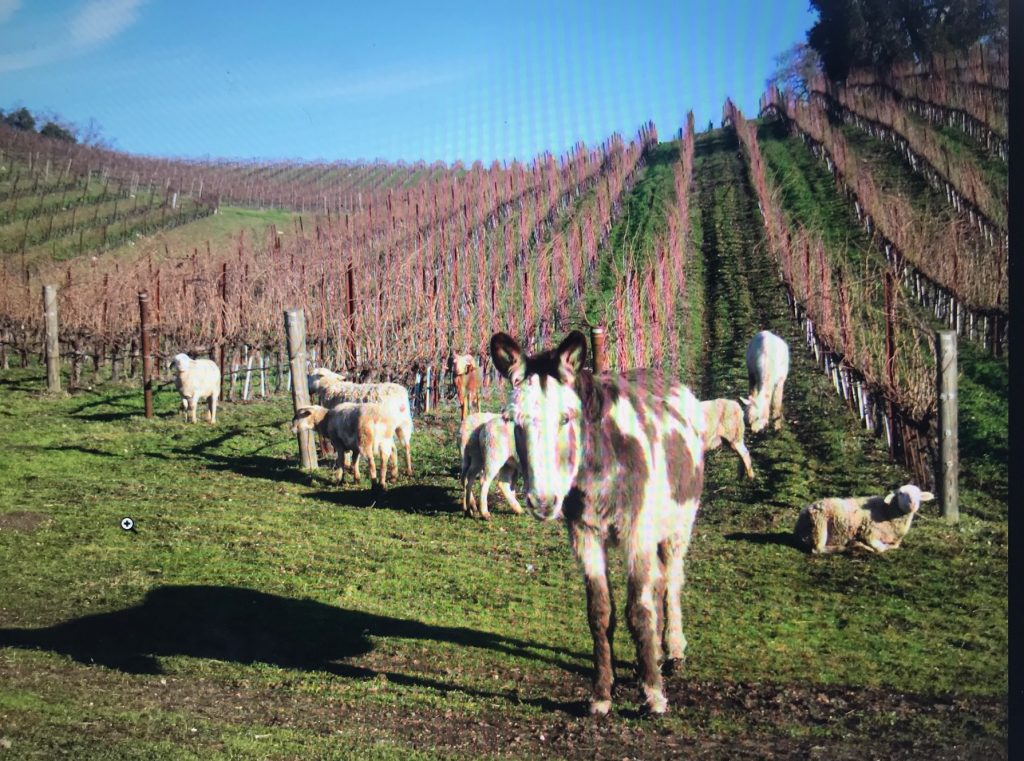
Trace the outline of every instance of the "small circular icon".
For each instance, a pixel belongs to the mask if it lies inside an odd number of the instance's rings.
[[[120,524],[121,528],[125,531],[132,531],[134,528],[134,521],[131,517],[126,517],[121,520]]]

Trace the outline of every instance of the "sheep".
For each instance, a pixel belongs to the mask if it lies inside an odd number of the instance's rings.
[[[775,430],[780,430],[782,425],[782,408],[784,383],[788,375],[789,365],[789,348],[783,339],[768,331],[760,331],[752,339],[748,345],[746,356],[749,386],[749,395],[739,400],[747,409],[747,421],[753,433],[759,432],[772,422]]]
[[[498,487],[515,514],[522,514],[523,510],[516,498],[511,486],[513,479],[520,470],[515,450],[512,423],[499,414],[491,413],[471,413],[463,421],[460,432],[462,508],[465,515],[470,516],[475,512],[485,520],[490,520],[488,505],[488,494],[491,482],[497,479]],[[472,492],[472,485],[478,476],[482,476],[480,503],[479,508]]]
[[[460,405],[460,420],[464,420],[469,413],[470,405],[475,402],[478,414],[480,410],[480,389],[482,385],[482,374],[473,356],[469,354],[452,354],[449,359],[449,365],[454,377],[454,381]]]
[[[810,548],[812,554],[834,553],[849,549],[862,549],[879,553],[899,547],[922,503],[934,500],[932,492],[923,492],[914,484],[908,484],[884,496],[841,498],[826,498],[807,506],[800,511],[794,530],[794,536],[798,545]]]
[[[749,453],[743,441],[744,431],[744,415],[740,404],[730,399],[717,399],[701,402],[701,408],[705,421],[704,443],[706,452],[719,447],[724,439],[742,460],[739,470],[741,477],[744,471],[749,480],[754,480],[754,474]]]
[[[186,418],[193,423],[197,423],[196,414],[198,403],[204,399],[208,399],[208,411],[210,424],[215,424],[217,405],[221,390],[221,373],[216,363],[208,359],[191,359],[186,353],[179,353],[169,362],[175,371],[174,383],[180,394],[182,410]]]
[[[410,444],[413,427],[411,408],[408,391],[404,386],[396,383],[355,383],[342,380],[341,376],[326,368],[315,368],[307,377],[307,384],[311,395],[316,395],[320,405],[329,407],[346,402],[373,402],[382,404],[388,407],[395,422],[395,436],[405,449],[407,474],[412,475]],[[397,448],[394,453],[397,462]]]
[[[313,429],[322,437],[330,440],[336,451],[335,478],[342,483],[344,479],[344,457],[347,452],[354,452],[353,475],[355,480],[359,480],[359,457],[368,459],[371,482],[377,481],[376,454],[381,455],[380,486],[385,489],[387,467],[392,458],[394,443],[394,421],[389,411],[383,405],[374,403],[342,403],[329,408],[318,405],[311,405],[300,407],[293,418],[291,428],[292,433]],[[397,476],[397,461],[392,461],[392,477]]]

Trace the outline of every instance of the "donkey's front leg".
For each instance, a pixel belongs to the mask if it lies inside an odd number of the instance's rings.
[[[666,590],[656,550],[643,557],[633,558],[628,584],[627,613],[629,626],[636,648],[637,666],[647,709],[654,714],[663,714],[667,709],[667,701],[664,695],[659,662],[661,654],[661,632],[659,626],[658,606],[663,602]]]
[[[593,641],[593,657],[595,670],[590,710],[591,715],[605,715],[610,711],[614,674],[612,641],[615,626],[614,607],[610,585],[607,574],[605,550],[603,543],[596,533],[578,529],[574,532],[573,541],[574,548],[583,565],[587,596],[588,619]]]

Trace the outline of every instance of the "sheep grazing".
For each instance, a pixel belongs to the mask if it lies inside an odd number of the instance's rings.
[[[216,424],[216,411],[221,389],[221,373],[216,363],[208,359],[191,359],[186,353],[179,353],[169,363],[175,369],[174,383],[181,396],[181,406],[185,417],[193,423],[197,422],[196,415],[197,405],[204,399],[208,399],[208,411],[210,424]]]
[[[337,454],[335,467],[336,477],[342,483],[344,479],[344,457],[347,452],[355,453],[352,467],[354,480],[359,480],[359,457],[368,459],[371,482],[377,482],[376,455],[381,456],[380,487],[386,487],[386,474],[389,461],[392,465],[392,477],[397,476],[397,460],[392,458],[394,445],[394,420],[389,410],[383,404],[369,403],[341,403],[329,409],[320,405],[311,405],[298,408],[292,421],[291,430],[295,434],[302,430],[316,430],[319,435],[330,440]]]
[[[721,446],[723,439],[737,453],[741,460],[739,472],[741,477],[745,473],[748,478],[754,480],[754,475],[750,455],[743,441],[744,431],[744,417],[742,408],[737,402],[730,399],[717,399],[701,402],[701,409],[704,415],[705,423],[704,443],[705,453]]]
[[[464,420],[469,413],[470,406],[475,403],[477,413],[480,413],[480,389],[482,385],[482,373],[473,356],[469,354],[453,354],[450,358],[449,363],[454,377],[454,381],[460,405],[460,420]]]
[[[782,406],[784,385],[789,371],[789,349],[784,340],[769,331],[761,331],[754,336],[748,345],[746,357],[750,395],[739,400],[747,409],[747,421],[753,433],[760,432],[771,422],[775,430],[781,429],[783,415]]]
[[[307,383],[311,395],[316,395],[320,406],[331,407],[339,403],[379,403],[387,407],[396,426],[394,431],[395,437],[405,450],[408,475],[412,475],[410,444],[413,425],[411,406],[407,389],[398,383],[355,383],[342,380],[341,376],[326,368],[316,368],[307,377]]]
[[[840,552],[849,549],[862,549],[879,553],[899,547],[922,503],[934,500],[932,492],[923,492],[915,485],[907,484],[883,497],[825,498],[802,509],[796,523],[794,534],[798,545],[810,548],[811,553],[816,554]]]
[[[462,510],[468,516],[477,515],[486,520],[491,519],[488,507],[488,494],[491,482],[497,480],[498,487],[515,514],[522,514],[523,510],[511,487],[514,477],[520,470],[514,443],[513,424],[496,413],[471,413],[463,421],[460,432],[460,446],[462,498]],[[478,476],[482,478],[479,508],[472,492],[472,485]]]

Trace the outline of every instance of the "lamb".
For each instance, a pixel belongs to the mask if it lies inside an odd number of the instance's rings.
[[[394,435],[405,449],[408,476],[412,474],[410,444],[413,425],[408,389],[398,383],[355,383],[342,380],[341,376],[326,368],[316,368],[307,377],[308,387],[311,395],[316,395],[321,406],[331,407],[339,403],[354,402],[371,402],[383,404],[388,408],[395,423]],[[393,454],[397,461],[397,448]]]
[[[739,403],[730,399],[716,399],[701,402],[701,408],[705,421],[704,443],[706,452],[719,447],[724,439],[742,460],[739,471],[741,477],[744,472],[750,480],[755,479],[749,452],[743,442],[744,426],[743,411]]]
[[[353,475],[355,480],[359,480],[359,458],[364,456],[369,462],[370,477],[372,482],[378,481],[375,460],[378,452],[381,456],[380,487],[385,488],[388,463],[392,461],[392,477],[397,476],[397,460],[392,460],[394,443],[393,435],[395,428],[393,417],[384,405],[373,403],[341,403],[329,409],[320,405],[311,405],[300,407],[293,418],[291,427],[292,433],[313,429],[322,437],[330,440],[336,451],[335,478],[342,483],[344,479],[344,457],[347,452],[354,452]]]
[[[475,402],[478,414],[480,410],[480,389],[482,385],[482,374],[473,356],[469,354],[453,354],[449,360],[460,405],[460,420],[464,420],[469,413],[470,405]]]
[[[208,399],[208,411],[210,424],[215,424],[217,405],[221,390],[221,373],[216,363],[208,359],[191,359],[186,353],[179,353],[169,363],[175,370],[174,383],[180,394],[182,410],[186,418],[193,423],[197,423],[196,414],[198,403],[204,399]]]
[[[464,514],[471,516],[475,513],[485,520],[490,520],[488,505],[488,494],[491,482],[497,479],[498,487],[515,514],[522,514],[523,510],[516,498],[511,486],[513,479],[520,470],[514,443],[513,424],[501,415],[493,413],[471,413],[463,421],[460,432],[462,507]],[[480,503],[479,508],[472,492],[472,483],[482,474]]]
[[[753,433],[759,432],[772,422],[775,430],[782,429],[782,412],[783,390],[789,368],[789,349],[784,340],[769,331],[760,331],[752,339],[748,345],[746,357],[750,395],[739,400],[747,409],[747,421]]]
[[[810,548],[812,554],[832,553],[850,549],[862,549],[879,553],[899,547],[922,503],[934,500],[932,492],[923,492],[914,484],[908,484],[884,496],[841,498],[826,498],[803,508],[798,517],[794,531],[795,539],[799,545]]]

